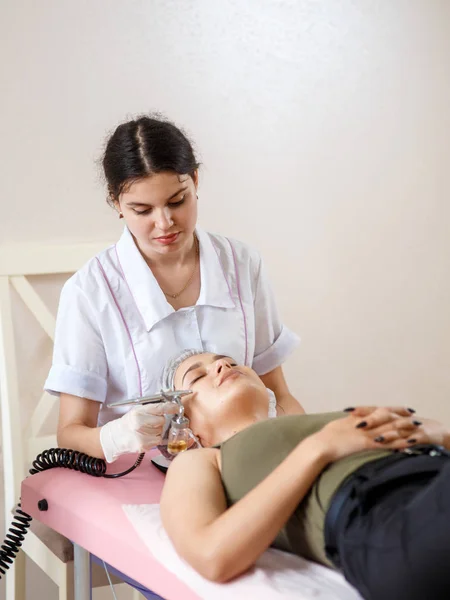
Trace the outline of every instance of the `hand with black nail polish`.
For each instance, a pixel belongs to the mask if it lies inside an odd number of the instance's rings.
[[[410,420],[410,425],[402,430],[403,440],[404,447],[409,447],[418,444],[435,444],[450,449],[450,429],[434,419],[419,419],[415,418]],[[400,448],[402,442],[400,440],[394,444],[394,447]]]
[[[369,406],[351,406],[344,409],[343,408],[343,412],[350,412],[354,415],[359,417],[363,419],[382,407],[367,405]],[[399,417],[409,417],[416,412],[414,409],[401,406],[389,406],[384,408]]]

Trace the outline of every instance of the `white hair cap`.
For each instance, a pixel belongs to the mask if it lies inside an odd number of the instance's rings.
[[[178,368],[184,360],[196,355],[204,354],[206,352],[204,350],[192,349],[186,349],[169,359],[166,364],[162,374],[161,381],[161,386],[160,386],[163,391],[171,391],[175,390],[174,383],[175,374]]]
[[[175,389],[174,382],[175,374],[179,366],[187,359],[193,356],[204,354],[205,350],[191,349],[185,349],[167,361],[161,377],[161,389],[164,391],[174,391]],[[268,418],[273,418],[277,416],[276,405],[276,398],[274,392],[266,387],[268,396]]]

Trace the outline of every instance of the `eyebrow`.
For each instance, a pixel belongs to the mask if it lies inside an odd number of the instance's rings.
[[[147,207],[152,206],[150,205],[145,203],[139,202],[127,202],[127,206],[130,207],[146,206]],[[188,190],[187,186],[181,188],[170,196],[167,200],[167,202],[168,202],[174,198],[182,192]]]
[[[191,371],[201,366],[202,363],[198,362],[194,363],[185,371],[181,383],[183,385],[184,380],[187,374]]]
[[[191,371],[202,366],[202,363],[198,362],[196,362],[191,365],[185,372],[182,378],[181,384],[183,385],[184,380],[187,374]],[[222,358],[226,358],[228,356],[224,355],[214,355],[212,358],[211,363],[212,363]]]

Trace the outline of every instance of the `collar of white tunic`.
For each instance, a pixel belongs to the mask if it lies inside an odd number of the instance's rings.
[[[140,253],[128,228],[125,226],[123,233],[116,246],[119,265],[145,323],[147,331],[150,331],[155,324],[175,312],[173,308],[168,302],[151,270]],[[225,272],[209,234],[197,227],[196,232],[199,241],[201,285],[200,293],[196,306],[202,305],[223,308],[234,308],[235,304],[230,291],[231,287],[230,274]]]

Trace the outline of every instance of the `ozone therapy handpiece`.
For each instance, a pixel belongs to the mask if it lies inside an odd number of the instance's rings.
[[[178,390],[174,391],[162,391],[158,393],[153,395],[140,397],[133,399],[129,399],[120,401],[106,405],[109,407],[116,407],[121,406],[134,405],[157,404],[167,402],[173,402],[178,403],[181,397],[192,393],[192,390]]]

